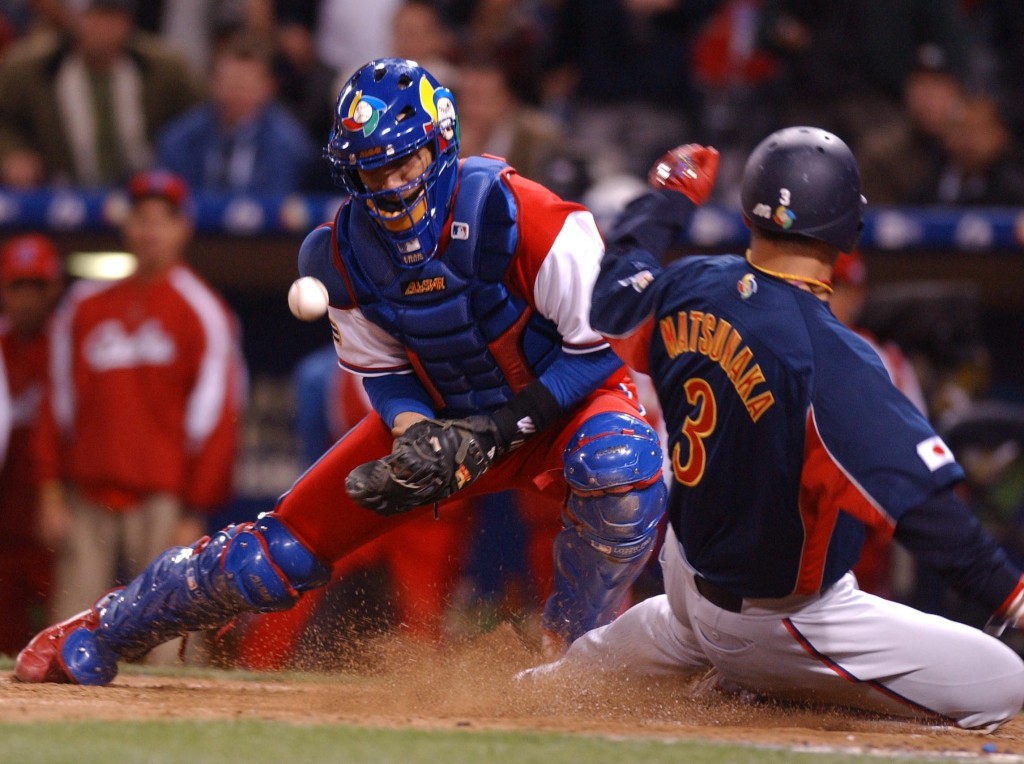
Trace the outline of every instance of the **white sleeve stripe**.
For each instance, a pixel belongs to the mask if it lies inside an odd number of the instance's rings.
[[[194,447],[207,438],[220,420],[229,384],[230,361],[232,357],[231,328],[225,311],[208,287],[189,271],[183,268],[177,268],[171,273],[170,282],[195,312],[203,329],[205,339],[203,356],[200,363],[199,374],[187,404],[185,422],[186,437],[190,446]]]
[[[567,352],[585,353],[603,349],[609,347],[608,342],[602,339],[601,341],[597,342],[583,344],[569,343],[563,343],[562,347]]]
[[[562,349],[567,355],[585,355],[604,350],[611,346],[606,343],[598,346],[579,347],[563,346]]]
[[[76,409],[76,400],[73,377],[74,351],[71,328],[78,308],[84,300],[113,286],[117,282],[86,281],[82,280],[75,283],[70,289],[66,297],[54,317],[50,331],[50,356],[49,365],[51,389],[51,409],[59,430],[66,435],[73,425]]]

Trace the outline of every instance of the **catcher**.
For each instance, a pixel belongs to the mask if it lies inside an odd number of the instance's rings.
[[[37,635],[17,658],[15,673],[22,680],[106,684],[115,677],[118,659],[135,659],[157,644],[188,631],[218,627],[242,611],[277,611],[291,607],[302,593],[328,582],[331,563],[415,516],[444,510],[446,500],[513,488],[560,501],[564,528],[554,541],[555,580],[542,617],[547,651],[557,653],[587,630],[611,621],[650,555],[666,499],[659,437],[646,421],[626,369],[589,323],[590,300],[604,248],[593,216],[488,156],[458,160],[459,126],[452,93],[412,61],[381,58],[356,71],[340,93],[325,155],[348,197],[333,221],[310,232],[299,252],[299,272],[327,285],[331,328],[342,367],[361,376],[374,411],[346,434],[258,521],[228,527],[192,546],[168,549],[126,587],[105,594],[90,609]]]

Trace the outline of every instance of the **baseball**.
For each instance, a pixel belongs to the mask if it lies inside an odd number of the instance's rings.
[[[288,294],[288,305],[293,315],[297,318],[304,321],[315,321],[326,313],[329,302],[328,292],[324,284],[314,277],[308,276],[297,279],[291,284]]]

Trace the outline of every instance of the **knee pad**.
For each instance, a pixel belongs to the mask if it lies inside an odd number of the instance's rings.
[[[244,524],[229,538],[222,557],[223,570],[247,604],[260,613],[285,609],[293,603],[301,592],[326,584],[330,577],[330,569],[318,560],[271,514],[251,524]]]
[[[587,419],[571,438],[563,453],[563,458],[566,481],[574,491],[591,492],[605,492],[622,487],[643,487],[661,479],[662,451],[657,433],[645,422],[633,416],[616,412],[605,412]]]
[[[626,414],[607,412],[588,419],[573,436],[563,455],[566,482],[570,486],[566,522],[577,526],[578,532],[592,546],[613,559],[628,561],[645,554],[654,542],[657,525],[664,512],[667,490],[661,478],[662,454],[658,436],[651,427],[641,420]]]

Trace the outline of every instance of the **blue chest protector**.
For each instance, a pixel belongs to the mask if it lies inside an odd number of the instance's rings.
[[[524,299],[510,292],[503,280],[517,244],[517,210],[513,196],[500,177],[508,165],[496,160],[473,156],[463,162],[451,216],[450,237],[434,258],[414,268],[398,268],[382,244],[373,222],[354,203],[342,206],[335,227],[337,254],[351,290],[346,299],[354,299],[365,316],[400,342],[405,348],[421,382],[448,417],[495,410],[547,368],[560,352],[561,340],[554,324],[531,310]],[[341,308],[336,298],[332,293],[332,303]]]

